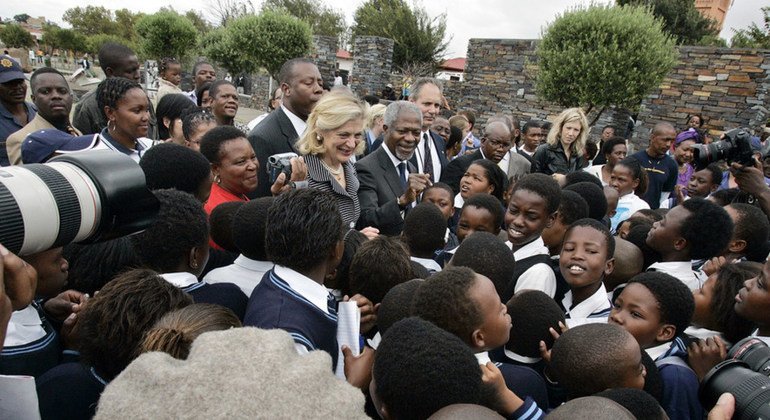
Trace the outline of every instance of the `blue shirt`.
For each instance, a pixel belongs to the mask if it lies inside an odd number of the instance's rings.
[[[13,133],[23,128],[25,126],[18,122],[7,108],[0,103],[0,166],[10,166],[10,162],[7,154],[6,143],[7,138]],[[37,111],[35,106],[31,103],[26,102],[24,103],[28,117],[27,122],[31,121],[35,116]]]
[[[648,177],[648,187],[645,194],[642,198],[648,203],[652,210],[660,208],[661,194],[664,192],[672,192],[676,183],[678,175],[678,166],[675,160],[667,155],[660,158],[651,157],[645,149],[630,156],[637,160],[645,170]]]

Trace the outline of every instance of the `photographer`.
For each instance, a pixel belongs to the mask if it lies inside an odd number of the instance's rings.
[[[761,164],[759,161],[755,161],[755,166],[745,166],[735,162],[731,164],[730,173],[734,178],[737,185],[740,190],[749,194],[755,198],[760,207],[766,215],[770,217],[770,188],[766,183]]]

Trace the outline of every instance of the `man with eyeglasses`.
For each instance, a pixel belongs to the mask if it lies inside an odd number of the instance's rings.
[[[441,181],[451,186],[456,195],[459,191],[459,183],[471,163],[480,159],[487,159],[499,165],[510,179],[530,172],[530,164],[527,159],[512,151],[511,131],[505,123],[500,120],[496,120],[488,123],[484,128],[480,149],[470,154],[457,157],[448,164],[441,179]]]

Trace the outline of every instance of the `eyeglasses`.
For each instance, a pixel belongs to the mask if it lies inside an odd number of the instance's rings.
[[[493,148],[498,149],[509,149],[512,147],[512,143],[509,141],[507,142],[494,139],[490,139],[488,138],[486,139]]]

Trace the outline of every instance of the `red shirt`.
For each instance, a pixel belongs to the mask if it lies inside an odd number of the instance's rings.
[[[223,203],[237,201],[245,202],[249,201],[247,197],[242,195],[240,196],[234,194],[224,189],[218,184],[214,183],[212,186],[209,198],[204,206],[204,210],[209,217],[214,208]],[[209,243],[212,248],[219,250],[223,249],[212,240],[210,238]]]

